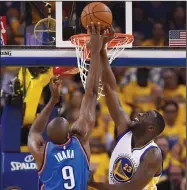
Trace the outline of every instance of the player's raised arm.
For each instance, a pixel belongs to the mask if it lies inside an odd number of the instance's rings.
[[[115,123],[117,134],[117,136],[120,136],[123,132],[127,130],[128,124],[127,126],[128,121],[128,117],[127,115],[122,108],[120,104],[120,99],[119,101],[118,95],[116,89],[116,80],[108,61],[107,54],[105,47],[106,42],[110,40],[114,34],[114,32],[115,31],[111,30],[111,36],[105,37],[104,40],[103,47],[101,51],[101,62],[103,71],[102,74],[102,80],[104,87],[105,96],[106,102],[107,105],[112,118]]]
[[[124,184],[114,184],[98,183],[94,182],[91,180],[89,184],[91,186],[99,190],[114,190],[112,189],[119,190],[141,190],[147,186],[147,185],[153,178],[159,171],[160,173],[160,168],[162,164],[162,156],[160,150],[159,150],[156,148],[152,148],[145,154],[135,174],[130,182],[128,182]]]
[[[39,169],[42,164],[44,150],[45,146],[44,148],[45,143],[43,138],[42,135],[44,131],[46,126],[49,119],[49,117],[55,105],[59,98],[59,89],[61,86],[61,81],[57,78],[55,77],[51,79],[50,84],[51,96],[50,100],[43,110],[41,112],[32,125],[30,131],[29,130],[28,142],[28,146],[29,150],[35,159],[38,167]]]
[[[90,66],[86,83],[85,92],[84,98],[83,98],[80,110],[80,115],[78,119],[72,126],[72,133],[78,135],[80,139],[80,140],[87,141],[92,129],[95,124],[96,116],[96,109],[97,93],[100,79],[101,75],[100,54],[100,51],[102,47],[103,41],[103,35],[100,35],[100,24],[99,24],[95,26],[93,24],[88,28],[88,32],[90,35],[90,42],[87,44],[91,52],[91,62]]]

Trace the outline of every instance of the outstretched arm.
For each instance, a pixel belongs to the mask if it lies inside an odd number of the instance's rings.
[[[50,87],[52,96],[51,96],[50,100],[43,110],[41,112],[32,125],[30,131],[29,130],[28,142],[28,146],[29,150],[35,159],[37,164],[37,166],[39,169],[42,163],[45,144],[44,140],[42,136],[46,126],[49,119],[49,117],[55,105],[59,98],[59,89],[61,81],[57,80],[56,78],[52,78],[50,82]]]
[[[120,104],[120,102],[116,89],[116,80],[111,68],[107,57],[107,53],[104,47],[103,47],[100,54],[101,56],[101,63],[103,72],[102,73],[102,83],[103,81],[105,95],[106,103],[108,107],[110,114],[112,118],[115,123],[117,134],[117,136],[120,136],[123,132],[127,130],[128,126],[128,121],[129,119],[127,115],[122,108]]]
[[[80,110],[80,115],[78,119],[72,126],[72,133],[78,136],[83,142],[87,141],[91,132],[91,131],[95,124],[96,116],[96,109],[97,93],[100,79],[101,75],[100,54],[100,52],[102,45],[102,40],[103,36],[100,35],[100,24],[99,24],[95,27],[92,23],[92,26],[88,28],[88,32],[90,33],[90,41],[88,45],[90,49],[91,53],[91,62],[90,66],[86,83],[85,92],[84,98],[83,98]]]
[[[141,163],[133,177],[131,181],[124,184],[112,184],[100,183],[90,182],[90,184],[89,185],[99,190],[114,190],[112,189],[119,190],[141,190],[147,186],[149,182],[150,182],[160,169],[162,165],[162,156],[160,150],[156,149],[158,148],[155,148],[151,149],[145,154]]]

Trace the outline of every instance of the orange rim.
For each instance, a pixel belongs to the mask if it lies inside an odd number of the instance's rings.
[[[89,42],[90,38],[91,37],[87,34],[76,34],[78,35],[73,35],[71,38],[71,43],[75,45],[79,45],[83,46],[86,42]]]
[[[132,43],[134,40],[134,39],[133,35],[129,34],[117,33],[114,34],[114,39],[111,40],[108,44],[108,48],[112,48],[119,45],[123,45]],[[76,34],[78,35],[73,35],[71,38],[71,43],[75,45],[77,45],[84,46],[86,42],[88,42],[90,39],[90,35],[88,34]],[[122,43],[124,42],[125,44]]]

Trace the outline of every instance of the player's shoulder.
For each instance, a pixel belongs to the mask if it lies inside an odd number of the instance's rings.
[[[78,136],[74,134],[70,136],[72,144],[72,146],[80,146],[78,147],[83,148],[83,143],[82,143],[80,138],[78,137],[80,136]]]
[[[131,137],[132,133],[130,129],[126,129],[124,132],[117,136],[116,134],[116,143],[118,143],[120,141],[127,139]]]
[[[72,142],[76,142],[80,143],[80,139],[78,135],[73,134],[73,135],[70,136],[70,137],[72,140]]]
[[[158,162],[156,163],[162,162],[162,153],[159,147],[154,143],[149,147],[148,147],[142,156],[142,160],[141,158],[142,162],[144,160],[151,162],[155,162],[153,163]]]

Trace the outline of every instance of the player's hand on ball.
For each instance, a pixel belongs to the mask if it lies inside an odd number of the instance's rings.
[[[51,78],[49,86],[50,87],[51,95],[51,100],[55,103],[57,103],[59,99],[62,86],[62,81],[58,78],[60,77],[54,76],[56,77]]]
[[[111,41],[113,39],[114,39],[115,30],[114,29],[111,25],[106,31],[104,35],[103,44],[102,49],[104,49],[107,43]]]
[[[90,36],[90,40],[87,44],[87,46],[90,50],[92,52],[100,52],[102,48],[103,44],[104,34],[101,35],[100,33],[101,29],[100,23],[97,24],[91,23],[92,24],[87,27],[87,32]]]

